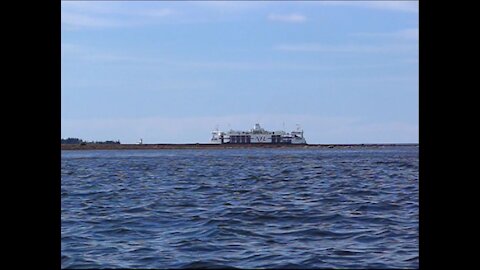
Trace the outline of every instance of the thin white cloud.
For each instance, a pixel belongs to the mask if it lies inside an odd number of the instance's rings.
[[[132,27],[150,25],[161,23],[192,23],[216,20],[219,16],[225,13],[233,14],[257,5],[238,1],[231,2],[227,1],[223,2],[215,1],[211,2],[205,1],[177,3],[163,2],[133,3],[136,1],[103,1],[62,1],[62,25],[67,30],[72,30],[90,28],[119,27]],[[203,10],[198,8],[204,6]]]
[[[258,61],[203,61],[193,62],[169,61],[170,65],[191,70],[197,69],[202,70],[208,69],[217,70],[226,70],[247,71],[260,70],[264,71],[269,70],[278,70],[301,71],[328,71],[351,70],[380,69],[388,67],[397,66],[403,63],[377,64],[366,64],[364,63],[355,65],[349,64],[350,65],[340,64],[331,65],[313,64],[307,64],[292,62],[280,62]]]
[[[393,34],[394,37],[402,38],[405,39],[418,40],[419,36],[419,29],[417,28],[413,28],[415,29],[407,29],[399,31]]]
[[[306,17],[303,15],[297,13],[294,13],[290,14],[271,14],[267,16],[268,20],[273,21],[281,22],[294,23],[302,23],[306,21]]]
[[[417,41],[419,37],[419,29],[417,28],[411,28],[409,29],[405,29],[398,31],[394,32],[382,33],[373,33],[365,32],[355,33],[351,35],[353,36],[368,37],[382,37],[400,39]]]
[[[108,19],[102,17],[83,14],[67,12],[62,12],[61,17],[62,26],[63,25],[70,28],[93,27],[113,27],[120,26],[123,24],[119,21]]]
[[[90,13],[88,14],[95,13],[106,14],[121,11],[118,6],[110,2],[92,1],[61,1],[61,6],[62,12],[65,11],[72,12],[85,13],[83,14]]]
[[[80,46],[76,44],[64,42],[62,42],[61,45],[61,51],[62,55],[65,54],[71,54],[81,52],[83,51],[83,48]]]
[[[153,7],[149,8],[143,7],[139,7],[135,5],[131,6],[131,3],[97,2],[62,2],[61,23],[65,30],[73,30],[89,28],[91,29],[100,28],[126,27],[135,26],[139,26],[161,22],[168,22],[170,21],[163,18],[169,18],[173,15],[178,15],[178,12],[170,8],[158,7]]]
[[[138,15],[142,15],[156,17],[163,17],[171,15],[176,13],[171,9],[166,8],[163,8],[159,9],[155,9],[139,11],[138,14]]]
[[[201,7],[213,10],[220,12],[237,12],[250,10],[259,8],[270,5],[270,3],[263,1],[192,1],[191,4]]]
[[[203,70],[207,69],[214,70],[225,70],[246,71],[259,70],[263,71],[270,70],[313,71],[325,71],[367,69],[376,69],[399,65],[397,64],[370,64],[348,65],[343,64],[333,65],[311,64],[296,63],[281,61],[213,61],[188,61],[180,60],[165,56],[164,57],[148,55],[132,55],[122,54],[118,52],[110,51],[103,51],[93,48],[71,43],[62,43],[61,46],[62,59],[69,59],[74,58],[81,61],[93,62],[98,64],[105,63],[110,63],[132,65],[136,65],[140,64],[145,65],[167,65],[172,68],[177,68],[189,70]]]
[[[310,6],[312,5],[335,6],[355,7],[364,8],[386,10],[402,12],[418,13],[418,1],[358,1],[354,0],[352,1],[285,1],[285,3],[281,2],[280,4],[291,5],[298,7]],[[199,6],[204,7],[221,12],[239,12],[247,10],[266,8],[270,8],[273,6],[278,6],[278,3],[271,1],[192,1],[191,3]]]
[[[354,7],[375,9],[402,12],[414,13],[418,13],[419,8],[418,1],[319,1],[314,3],[329,6],[335,6]]]
[[[134,64],[164,64],[165,62],[159,59],[143,56],[131,55],[123,54],[118,52],[110,51],[104,51],[98,50],[94,48],[71,43],[61,43],[61,51],[62,61],[70,61],[73,57],[77,60],[98,63],[114,63],[121,64],[119,63]]]
[[[366,2],[362,2],[358,4],[362,4],[368,7],[379,9],[383,9],[397,11],[418,13],[419,6],[418,5],[418,1],[370,1]]]
[[[331,45],[327,45],[315,43],[306,43],[302,44],[287,44],[279,45],[274,47],[275,50],[283,51],[296,52],[318,52],[325,53],[323,52],[334,53],[381,53],[402,52],[411,51],[417,48],[416,46],[406,45],[391,44],[385,45],[357,45],[349,44]]]

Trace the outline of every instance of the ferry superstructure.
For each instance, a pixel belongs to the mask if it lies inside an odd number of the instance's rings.
[[[222,144],[256,144],[260,143],[273,144],[306,144],[306,141],[303,135],[303,131],[298,126],[296,130],[289,133],[282,131],[268,131],[262,128],[260,124],[256,123],[253,128],[248,131],[239,131],[231,130],[227,132],[216,130],[212,131],[211,143]]]

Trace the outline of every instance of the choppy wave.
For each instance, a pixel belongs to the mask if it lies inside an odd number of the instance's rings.
[[[61,171],[62,223],[62,268],[333,268],[418,268],[418,147],[399,147],[394,148],[349,150],[323,149],[264,149],[125,151],[63,151]]]

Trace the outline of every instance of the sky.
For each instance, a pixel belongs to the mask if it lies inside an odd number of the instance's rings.
[[[292,131],[299,124],[308,143],[329,144],[339,143],[418,143],[419,84],[418,71],[418,2],[414,1],[236,1],[232,2],[224,1],[62,1],[61,6],[61,138],[74,137],[89,141],[119,140],[123,143],[137,143],[141,137],[144,143],[208,143],[213,130],[247,130],[259,123],[266,129]]]

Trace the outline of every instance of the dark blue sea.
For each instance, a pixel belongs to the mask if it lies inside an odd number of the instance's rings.
[[[211,268],[224,267],[247,268],[419,268],[418,215],[419,211],[418,196],[419,176],[418,146],[401,146],[397,147],[369,147],[345,149],[270,149],[146,150],[62,151],[61,166],[61,268]]]

